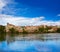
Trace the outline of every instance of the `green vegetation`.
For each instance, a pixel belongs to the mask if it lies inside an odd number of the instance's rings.
[[[37,30],[41,33],[45,32],[44,31],[44,27],[42,27]]]
[[[60,28],[59,29],[58,27],[57,32],[60,33]]]
[[[48,27],[47,25],[45,29],[44,27],[44,32],[47,33],[49,32],[47,31],[53,27]]]
[[[12,28],[8,30],[10,31],[9,32],[13,34],[13,33],[17,33],[18,35],[19,32],[13,28]]]
[[[19,34],[19,32],[17,30],[13,28],[9,29],[10,34],[11,33],[15,33]],[[24,27],[23,29],[23,32],[20,32],[20,33],[27,34],[29,32],[25,31]]]
[[[26,34],[29,32],[25,31],[24,27],[23,29],[23,32],[21,33]]]
[[[6,32],[5,27],[6,26],[0,26],[0,32],[1,34]]]
[[[15,29],[14,28],[10,28],[12,29],[9,29],[10,33],[15,33]]]

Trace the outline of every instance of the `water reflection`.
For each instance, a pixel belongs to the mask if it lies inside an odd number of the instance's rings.
[[[3,35],[5,34],[0,34],[0,52],[60,52],[60,34],[58,33],[53,34],[55,33],[53,33],[49,33],[51,34],[7,34]]]
[[[49,34],[0,34],[0,41],[5,41],[5,40],[9,42],[10,40],[10,42],[13,41],[21,40],[25,41],[23,40],[29,40],[27,41],[32,40],[38,40],[42,41],[51,40],[56,40],[60,39],[60,34],[58,33],[53,34],[55,33],[52,34],[52,33]]]
[[[0,41],[5,41],[6,35],[7,34],[0,34]]]

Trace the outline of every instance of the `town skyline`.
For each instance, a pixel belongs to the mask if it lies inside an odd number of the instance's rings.
[[[23,34],[28,33],[58,33],[56,32],[60,33],[60,26],[49,26],[45,25],[35,26],[16,26],[12,24],[7,23],[7,25],[5,26],[0,25],[0,33],[3,33],[1,32],[6,33],[25,33]]]

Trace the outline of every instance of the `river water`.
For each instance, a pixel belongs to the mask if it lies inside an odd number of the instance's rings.
[[[7,35],[3,34],[0,34],[0,52],[60,52],[60,33],[50,33],[46,34],[5,34]]]

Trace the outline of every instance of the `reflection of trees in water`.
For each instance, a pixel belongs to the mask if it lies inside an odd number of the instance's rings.
[[[5,41],[6,34],[0,34],[0,41]]]

